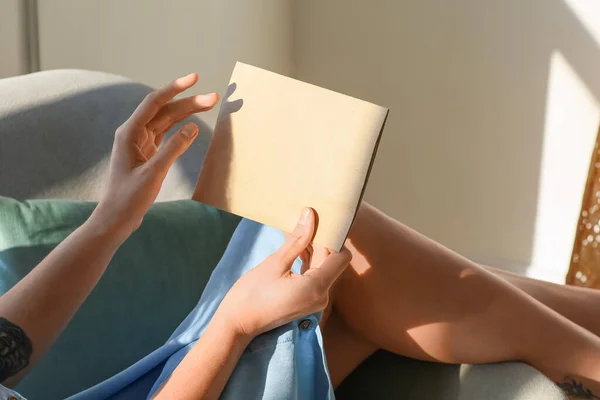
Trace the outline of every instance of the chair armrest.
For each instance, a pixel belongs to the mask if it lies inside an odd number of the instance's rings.
[[[0,80],[0,195],[21,199],[32,198],[62,198],[84,200],[99,200],[116,128],[126,120],[145,95],[150,92],[151,88],[122,77],[105,73],[80,70],[52,70]],[[172,200],[189,197],[193,190],[211,135],[210,129],[197,117],[191,117],[200,127],[199,135],[194,144],[178,162],[165,181],[158,200]]]
[[[460,400],[490,399],[495,400],[535,400],[539,399],[558,400],[568,400],[563,392],[549,379],[534,368],[526,364],[517,362],[500,363],[477,365],[461,365],[461,379]]]
[[[538,371],[526,364],[514,362],[477,365],[455,365],[418,361],[384,351],[378,351],[357,368],[340,386],[336,391],[336,399],[341,400],[354,400],[369,398],[385,400],[399,399],[414,400],[546,400],[566,400],[565,396],[557,386]]]

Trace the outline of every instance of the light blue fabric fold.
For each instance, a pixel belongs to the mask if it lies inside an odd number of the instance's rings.
[[[260,263],[282,245],[285,239],[281,231],[244,219],[237,228],[221,260],[213,272],[198,304],[174,332],[164,345],[117,375],[69,398],[73,400],[128,399],[145,399],[151,397],[170,375],[204,331],[226,293],[243,274]],[[242,356],[222,394],[221,399],[256,399],[271,400],[334,399],[322,344],[322,335],[318,325],[320,312],[292,322],[259,336],[252,341]],[[300,271],[301,262],[298,258],[291,269],[296,273]]]

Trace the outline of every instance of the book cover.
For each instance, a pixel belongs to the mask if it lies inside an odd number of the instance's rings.
[[[293,231],[303,207],[312,207],[318,214],[318,224],[314,242],[336,251],[341,249],[350,229],[365,189],[388,112],[386,108],[239,62],[235,67],[221,105],[217,122],[193,199],[229,212],[289,232]]]

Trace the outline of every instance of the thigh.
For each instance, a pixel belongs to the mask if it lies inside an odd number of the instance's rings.
[[[371,343],[346,324],[339,314],[332,310],[328,315],[326,322],[321,324],[321,329],[323,337],[323,345],[332,384],[335,389],[344,379],[367,358],[374,353],[377,349],[375,345]]]
[[[364,340],[389,351],[409,357],[428,361],[461,362],[468,360],[475,362],[499,361],[512,358],[516,355],[508,343],[491,331],[500,327],[499,322],[507,322],[509,315],[492,322],[490,316],[500,316],[506,311],[508,299],[517,299],[516,288],[473,263],[390,218],[373,207],[362,203],[346,244],[353,254],[352,262],[338,281],[332,294],[333,307],[345,324]],[[471,335],[486,339],[475,342],[468,339]]]

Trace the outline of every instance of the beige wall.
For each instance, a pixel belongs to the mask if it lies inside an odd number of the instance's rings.
[[[562,280],[568,261],[590,152],[598,124],[600,89],[600,7],[587,0],[458,0],[446,3],[435,0],[404,1],[382,0],[255,0],[149,2],[142,0],[39,0],[40,69],[83,68],[117,73],[155,86],[193,70],[202,76],[196,91],[222,91],[237,59],[387,106],[392,109],[367,193],[367,200],[444,244],[476,260],[555,281]],[[0,51],[4,56],[0,63],[0,77],[25,72],[25,53],[19,15],[19,0],[0,1]],[[204,119],[211,125],[215,118],[215,110]]]
[[[239,60],[286,74],[292,74],[291,2],[287,0],[271,0],[249,1],[243,0],[211,1],[183,0],[164,2],[149,2],[145,0],[88,0],[84,1],[62,0],[39,0],[40,59],[41,69],[69,68],[82,68],[116,73],[155,86],[192,71],[197,71],[201,77],[196,91],[221,91],[225,88],[235,62]],[[207,122],[212,125],[216,114],[214,110],[208,115]]]
[[[23,5],[21,0],[2,0],[0,3],[0,78],[8,77],[22,74],[27,72],[26,57],[25,34],[24,26]]]
[[[560,281],[566,271],[589,157],[598,122],[597,100],[600,96],[600,47],[564,0],[462,0],[447,2],[432,0],[407,1],[377,0],[303,0],[295,3],[295,65],[297,76],[301,79],[387,106],[391,109],[366,198],[390,214],[477,261],[490,263],[521,272],[538,269],[538,276]],[[557,57],[565,61],[553,70],[551,63]],[[558,81],[554,86],[558,92],[548,92],[550,80]],[[549,107],[553,109],[553,118],[546,118]],[[600,23],[600,14],[596,8],[595,21]]]

